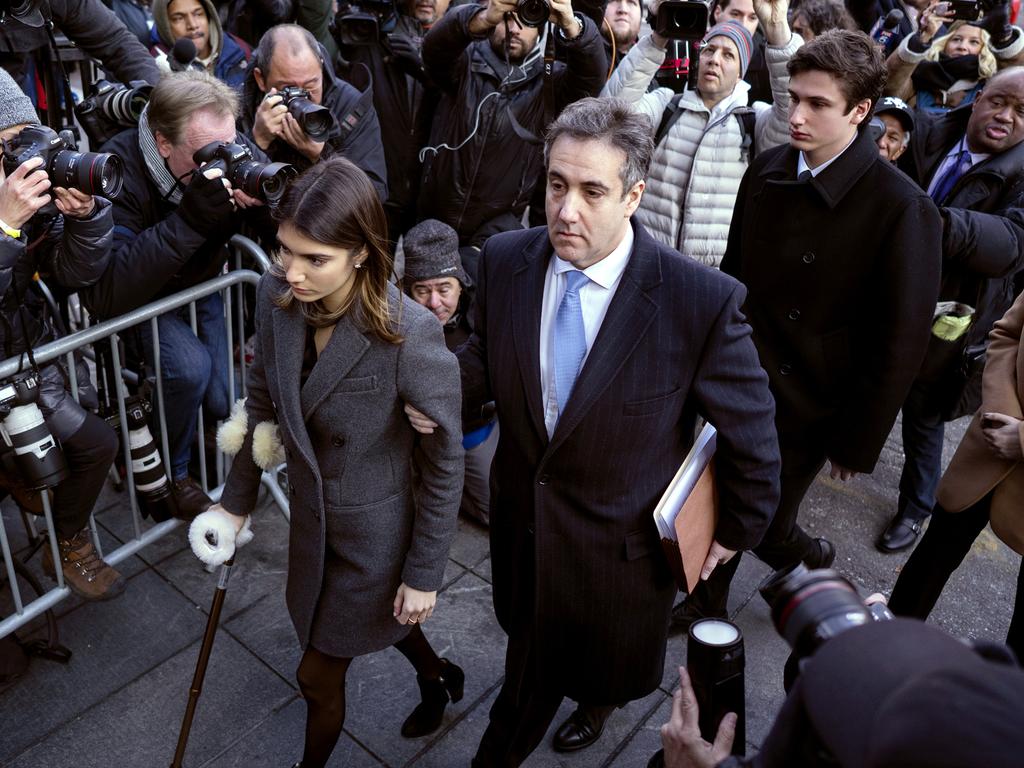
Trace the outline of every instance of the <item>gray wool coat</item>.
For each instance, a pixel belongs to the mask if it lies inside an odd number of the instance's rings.
[[[393,618],[393,600],[401,582],[424,592],[439,589],[454,531],[463,483],[463,450],[461,444],[461,392],[457,359],[446,349],[440,322],[428,311],[389,286],[389,301],[404,342],[390,345],[359,329],[350,312],[341,319],[300,392],[300,381],[306,324],[296,301],[287,310],[274,305],[271,296],[288,288],[284,282],[267,274],[258,287],[255,359],[248,376],[248,433],[230,471],[220,503],[235,514],[248,514],[255,506],[261,471],[252,458],[252,428],[261,421],[277,420],[287,459],[291,515],[286,602],[301,644],[334,656],[351,657],[379,650],[403,638],[409,630]],[[418,436],[411,428],[402,410],[406,402],[430,416],[439,426],[431,436]],[[414,451],[419,480],[412,482]]]

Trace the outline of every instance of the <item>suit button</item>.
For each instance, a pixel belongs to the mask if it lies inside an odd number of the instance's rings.
[[[550,476],[547,474],[542,474],[538,479],[538,484],[542,486],[546,486],[550,480]]]
[[[816,258],[816,256],[813,252],[809,251],[802,254],[802,261],[806,264],[810,264],[814,262]]]
[[[345,442],[344,438],[341,436],[334,436],[332,439],[332,444],[336,447],[342,447]]]
[[[791,309],[788,315],[788,319],[795,321],[799,319],[801,315],[800,309]]]
[[[780,374],[785,376],[792,374],[792,367],[789,363],[785,363],[780,365],[779,370]]]

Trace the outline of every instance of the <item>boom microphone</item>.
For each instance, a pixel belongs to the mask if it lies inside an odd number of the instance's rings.
[[[197,62],[198,51],[195,44],[190,38],[183,37],[176,40],[168,58],[170,69],[174,72],[179,72],[194,68],[202,69],[202,65]]]

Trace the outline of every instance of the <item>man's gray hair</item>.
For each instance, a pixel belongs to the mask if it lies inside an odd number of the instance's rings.
[[[620,170],[620,177],[623,188],[623,197],[638,182],[646,178],[654,148],[652,123],[646,115],[634,113],[626,101],[615,98],[591,98],[582,99],[566,107],[547,129],[544,147],[544,162],[547,169],[551,147],[560,136],[567,136],[579,140],[591,139],[605,142],[625,153],[625,160]]]
[[[189,121],[194,113],[205,110],[220,116],[237,118],[239,111],[239,99],[236,90],[205,71],[189,70],[165,74],[153,89],[147,109],[148,123],[154,134],[160,131],[173,145],[183,141]]]

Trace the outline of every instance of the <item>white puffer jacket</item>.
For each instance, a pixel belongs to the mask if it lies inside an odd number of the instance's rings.
[[[734,111],[747,109],[748,84],[740,80],[732,94],[709,111],[697,93],[687,90],[678,105],[683,111],[654,152],[643,198],[636,215],[645,228],[657,239],[707,265],[718,266],[724,254],[737,191],[750,159],[742,148],[742,130]],[[647,35],[633,47],[602,90],[602,95],[621,98],[632,104],[635,111],[649,115],[656,130],[674,93],[666,87],[647,92],[648,86],[666,55]],[[786,47],[766,46],[774,105],[757,102],[752,105],[756,115],[753,149],[758,152],[788,142],[789,79],[785,64],[804,41],[795,33]]]

